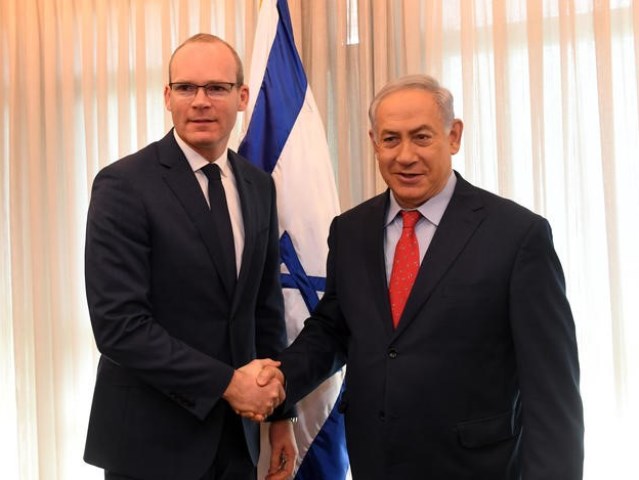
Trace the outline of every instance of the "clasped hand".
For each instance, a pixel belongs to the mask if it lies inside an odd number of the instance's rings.
[[[256,359],[236,370],[223,396],[237,414],[258,422],[262,422],[285,400],[284,377],[279,368],[280,362],[269,359]]]

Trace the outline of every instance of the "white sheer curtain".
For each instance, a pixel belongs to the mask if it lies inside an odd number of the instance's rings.
[[[407,73],[432,73],[454,91],[457,113],[467,124],[462,148],[454,167],[472,182],[513,199],[548,217],[553,225],[556,245],[565,269],[579,340],[586,422],[586,480],[639,478],[636,461],[639,394],[639,229],[636,218],[639,211],[639,3],[628,0],[500,0],[355,0],[307,1],[289,0],[296,38],[314,95],[325,119],[343,209],[354,205],[383,189],[368,143],[366,110],[374,92],[389,79]],[[198,31],[211,31],[234,43],[248,68],[259,0],[0,0],[0,381],[0,463],[5,478],[54,480],[101,478],[101,471],[82,464],[81,458],[97,357],[86,311],[83,282],[83,234],[91,180],[99,168],[161,136],[171,126],[162,101],[168,56],[181,40]]]

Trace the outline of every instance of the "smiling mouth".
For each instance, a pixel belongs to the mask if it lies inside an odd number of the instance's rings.
[[[401,184],[408,185],[415,185],[419,183],[424,175],[417,173],[404,173],[400,172],[396,173],[396,177]]]

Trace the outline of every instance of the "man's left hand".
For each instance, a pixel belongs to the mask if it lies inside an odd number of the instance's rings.
[[[265,480],[285,480],[292,477],[297,458],[298,452],[293,430],[293,423],[288,419],[271,422],[269,432],[269,438],[271,446],[271,451],[270,466]]]

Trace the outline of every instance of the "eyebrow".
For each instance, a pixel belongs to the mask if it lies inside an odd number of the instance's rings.
[[[433,128],[425,124],[424,124],[408,131],[409,134],[412,135],[420,132],[425,130],[429,132],[433,132],[434,130]],[[380,131],[380,135],[392,134],[396,134],[400,133],[396,130],[390,129],[384,129]]]
[[[235,82],[222,80],[209,80],[199,85],[220,84],[228,84],[232,83],[235,84]],[[179,83],[186,84],[186,83],[195,85],[198,83],[191,80],[176,80],[170,83]]]

